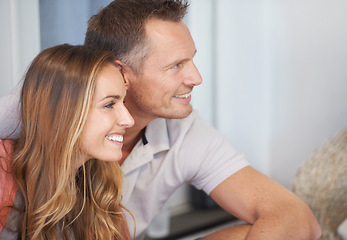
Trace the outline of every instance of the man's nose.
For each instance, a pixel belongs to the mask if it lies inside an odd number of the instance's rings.
[[[193,62],[191,62],[190,66],[187,70],[187,76],[184,81],[184,84],[192,86],[197,86],[201,84],[202,82],[202,78],[200,74],[200,73],[197,68]]]

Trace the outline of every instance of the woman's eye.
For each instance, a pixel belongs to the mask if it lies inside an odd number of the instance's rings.
[[[112,102],[108,104],[104,107],[107,108],[112,108],[115,103],[113,102]]]

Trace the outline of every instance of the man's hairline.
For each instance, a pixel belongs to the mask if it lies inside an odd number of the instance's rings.
[[[162,19],[158,17],[154,16],[150,17],[144,21],[143,27],[144,31],[144,36],[143,40],[135,45],[127,54],[123,56],[121,61],[129,63],[129,62],[132,64],[128,64],[134,72],[138,74],[142,73],[143,67],[145,61],[151,54],[152,47],[151,46],[151,42],[149,37],[147,34],[147,27],[146,27],[149,21],[154,20],[159,20],[165,22],[165,21],[172,22],[177,22],[175,23],[183,22],[183,18],[180,18],[176,20],[170,20]],[[135,65],[133,60],[129,61],[129,60],[125,61],[125,59],[135,59],[136,63]],[[143,48],[142,50],[138,51],[139,48]],[[139,52],[137,53],[133,53],[137,51]]]

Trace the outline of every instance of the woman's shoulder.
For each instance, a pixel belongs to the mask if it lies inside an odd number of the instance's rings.
[[[10,161],[10,160],[12,157],[14,146],[14,141],[5,139],[0,139],[0,157],[1,161]]]
[[[2,230],[4,222],[5,222],[11,210],[10,206],[12,206],[14,201],[15,196],[17,191],[17,185],[12,175],[11,170],[11,161],[13,153],[14,146],[14,142],[10,140],[0,140],[0,231]]]
[[[1,140],[0,138],[0,176],[5,176],[7,177],[11,170],[11,161],[13,153],[14,146],[14,142],[11,140]],[[1,180],[0,184],[3,184]]]

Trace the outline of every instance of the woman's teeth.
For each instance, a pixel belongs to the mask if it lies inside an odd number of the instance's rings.
[[[107,139],[111,141],[119,142],[123,142],[123,136],[106,136],[106,140]]]
[[[189,94],[180,95],[176,95],[173,97],[182,99],[184,98],[187,98],[191,96],[191,93],[187,93]]]

